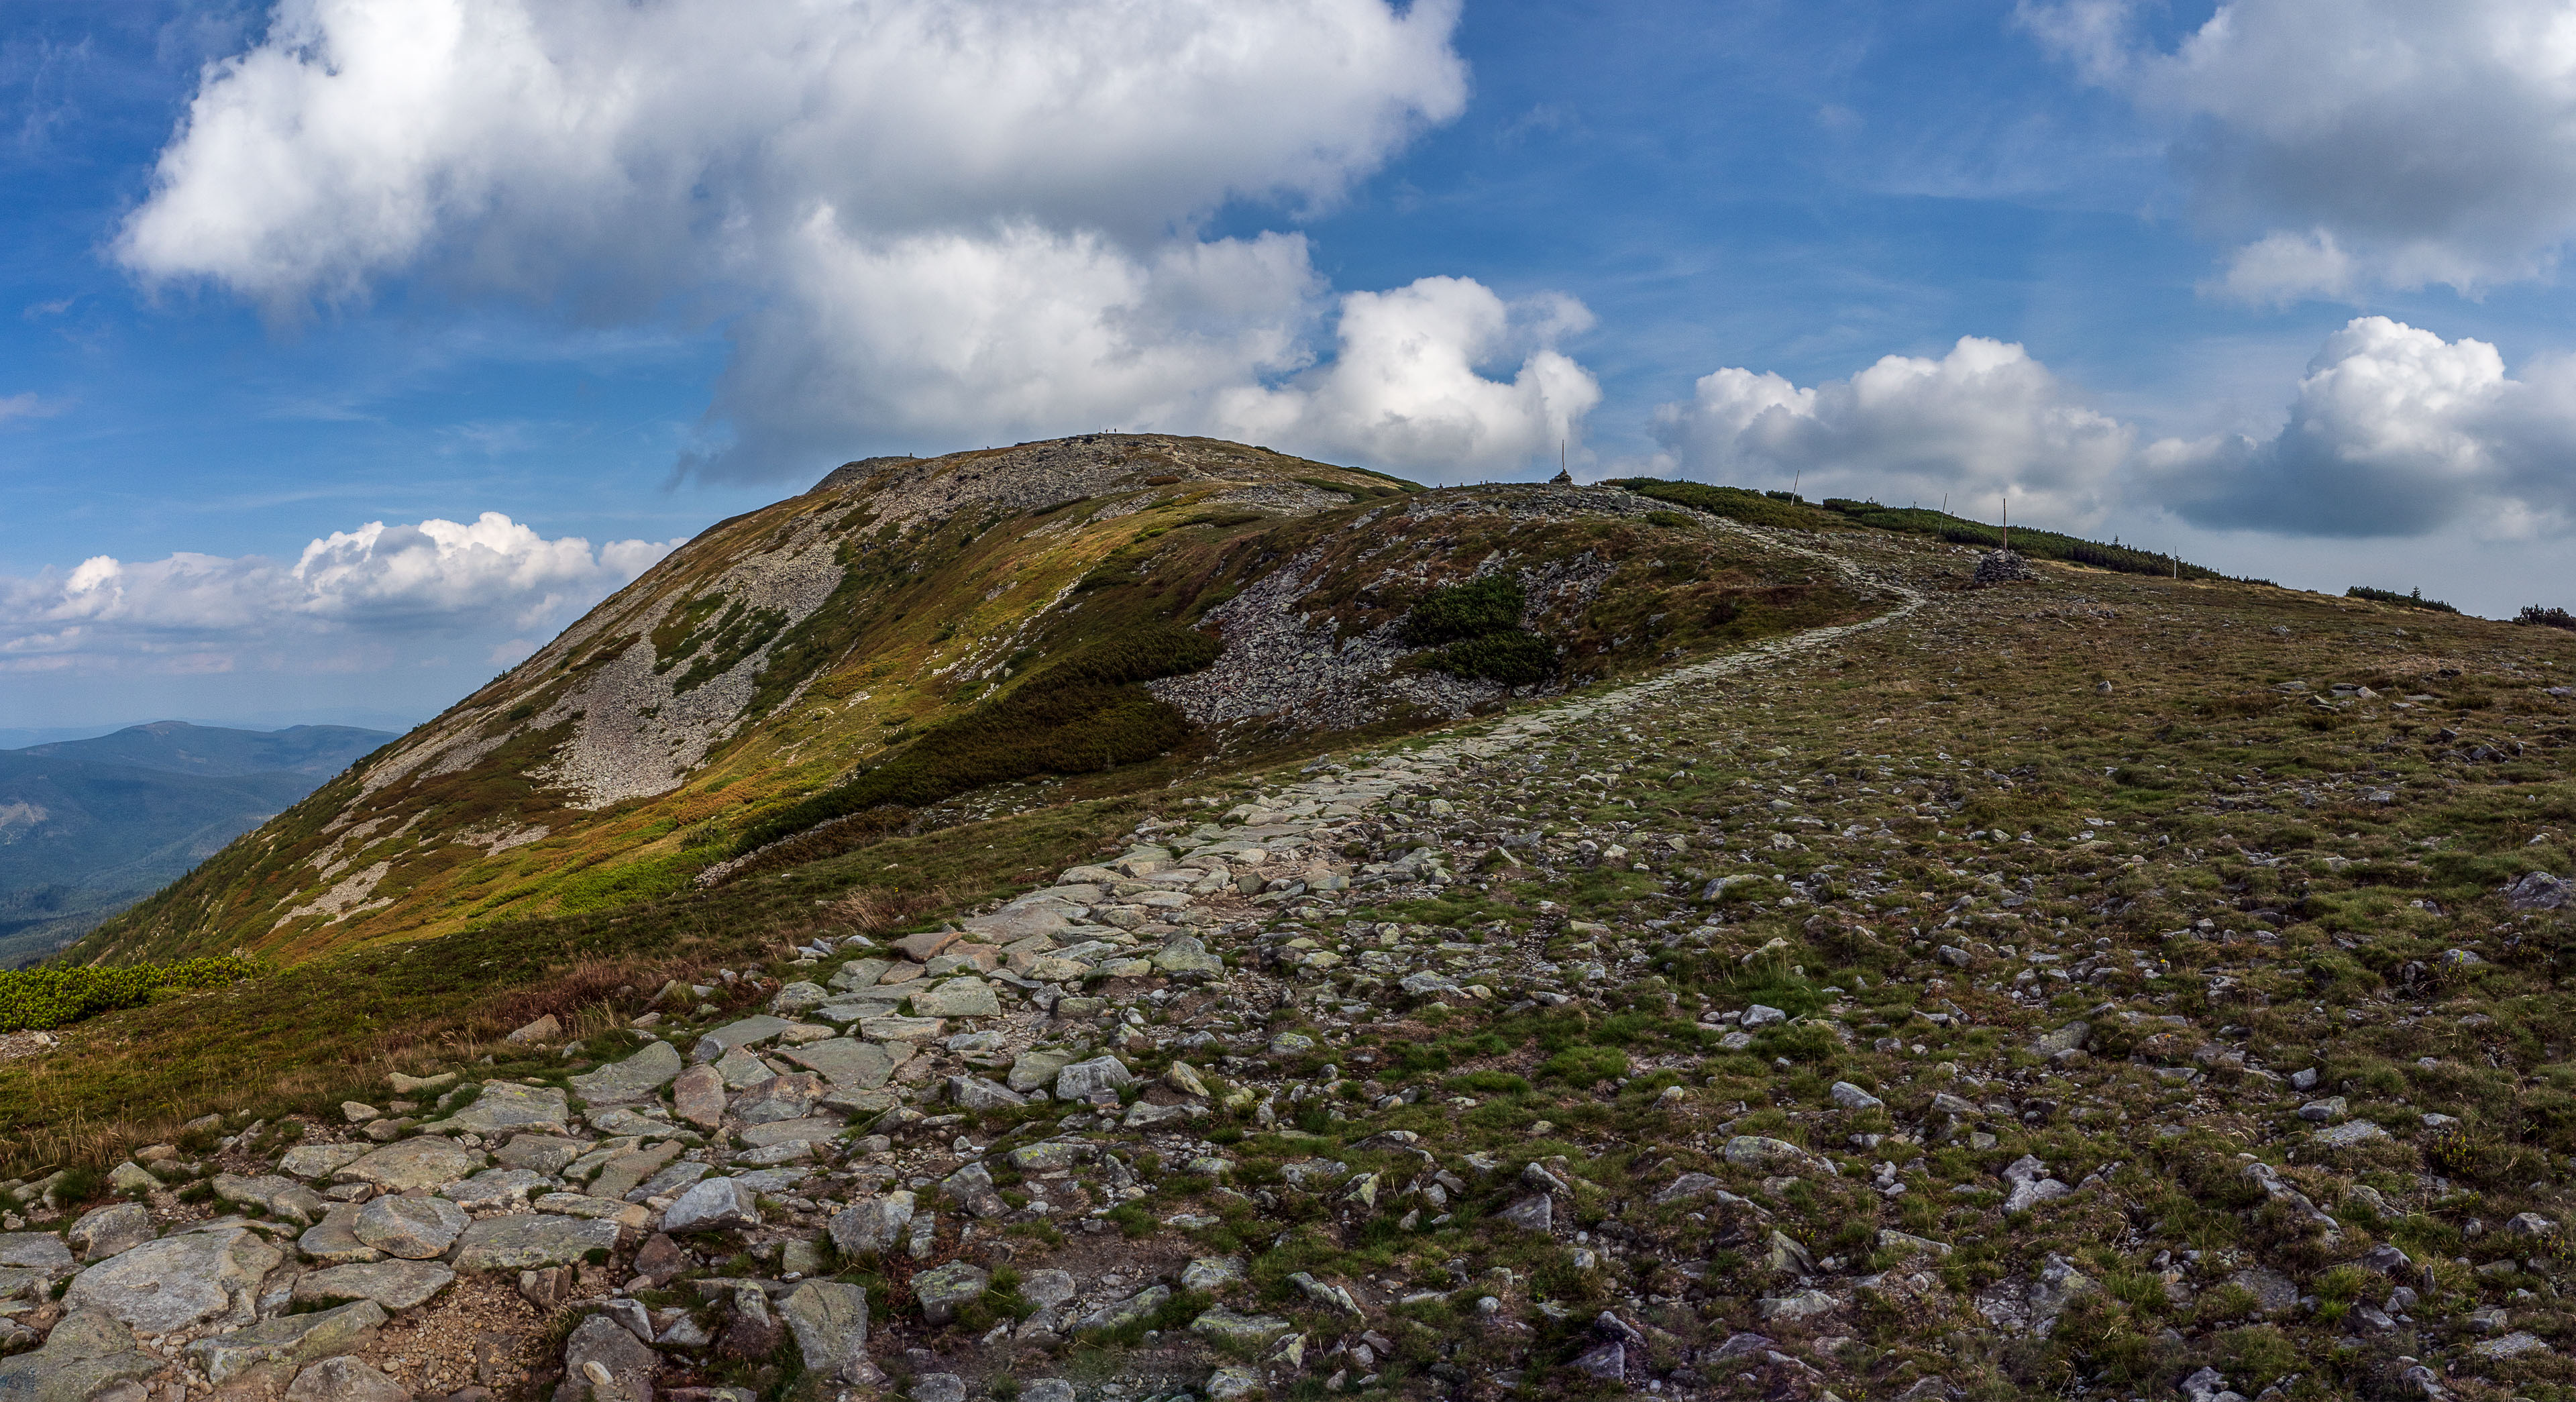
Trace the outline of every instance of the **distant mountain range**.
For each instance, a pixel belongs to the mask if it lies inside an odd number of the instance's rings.
[[[337,726],[298,726],[272,733],[163,722],[134,726],[107,735],[0,751],[0,965],[12,965],[59,947],[178,877],[237,837],[283,811],[359,758],[396,737],[392,732]]]

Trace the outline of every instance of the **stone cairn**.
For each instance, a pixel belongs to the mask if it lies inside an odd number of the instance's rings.
[[[1972,587],[1983,588],[2014,582],[2038,580],[2041,576],[2026,558],[2007,549],[1990,552],[1981,558],[1975,572]]]

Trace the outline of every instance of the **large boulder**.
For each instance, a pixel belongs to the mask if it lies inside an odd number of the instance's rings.
[[[913,1289],[926,1322],[935,1326],[950,1323],[961,1308],[982,1296],[990,1286],[990,1273],[967,1262],[953,1261],[913,1277]]]
[[[96,1309],[143,1333],[164,1334],[202,1324],[227,1320],[246,1322],[256,1317],[256,1292],[265,1275],[284,1260],[283,1254],[255,1233],[236,1227],[170,1236],[144,1244],[90,1267],[73,1280],[64,1298],[69,1310]]]
[[[595,1107],[653,1098],[660,1087],[677,1077],[685,1067],[679,1052],[667,1042],[656,1041],[646,1045],[636,1055],[569,1079],[573,1093]]]
[[[417,1188],[433,1190],[462,1179],[484,1166],[484,1156],[441,1138],[423,1137],[395,1142],[355,1160],[333,1174],[338,1182],[365,1182],[383,1192],[398,1193]]]
[[[296,1278],[291,1295],[296,1304],[322,1303],[334,1300],[369,1300],[392,1312],[412,1308],[426,1302],[455,1279],[455,1273],[442,1264],[429,1261],[396,1259],[369,1263],[338,1265],[308,1272]]]
[[[834,1086],[876,1089],[883,1086],[895,1067],[895,1062],[883,1049],[872,1043],[850,1037],[837,1037],[783,1050],[780,1056],[821,1075]]]
[[[903,1242],[916,1211],[913,1193],[898,1190],[876,1198],[862,1199],[833,1216],[827,1229],[838,1251],[846,1257],[890,1251]]]
[[[834,1382],[861,1384],[874,1382],[880,1376],[865,1354],[868,1315],[865,1291],[857,1286],[828,1281],[810,1280],[801,1282],[779,1305],[779,1315],[797,1344],[808,1372]]]
[[[526,1086],[511,1081],[487,1081],[474,1101],[448,1117],[423,1127],[434,1132],[469,1132],[488,1136],[518,1130],[563,1134],[570,1115],[566,1093],[560,1088]]]
[[[351,1227],[354,1235],[365,1244],[399,1259],[428,1260],[442,1256],[471,1222],[465,1211],[455,1203],[439,1197],[377,1196],[361,1207]]]
[[[1119,1091],[1134,1083],[1136,1078],[1130,1070],[1114,1056],[1104,1055],[1064,1065],[1054,1079],[1054,1093],[1059,1100],[1087,1100],[1098,1090]]]
[[[585,1402],[592,1398],[612,1395],[626,1402],[653,1402],[655,1355],[635,1334],[609,1314],[595,1313],[582,1320],[567,1339],[564,1355],[565,1376],[554,1395],[558,1402]],[[604,1378],[606,1387],[597,1386]]]
[[[761,1222],[755,1191],[736,1178],[711,1178],[698,1182],[681,1195],[663,1215],[662,1230],[672,1234],[755,1226]]]
[[[300,1370],[284,1394],[285,1402],[415,1402],[412,1391],[359,1358],[343,1356],[324,1359]]]
[[[280,1364],[292,1367],[330,1356],[358,1352],[372,1339],[373,1331],[388,1319],[384,1309],[369,1299],[314,1313],[280,1316],[240,1329],[196,1340],[187,1345],[187,1355],[211,1381],[219,1386],[253,1367],[268,1364]]]
[[[550,1214],[491,1217],[472,1223],[458,1239],[452,1262],[459,1271],[512,1271],[568,1264],[582,1260],[589,1252],[614,1250],[621,1231],[615,1220],[580,1218]]]
[[[100,1309],[77,1309],[55,1326],[42,1348],[0,1360],[0,1398],[12,1402],[84,1402],[118,1383],[145,1379],[163,1367],[162,1360],[142,1352],[132,1332]]]
[[[93,1209],[76,1220],[65,1237],[71,1246],[79,1250],[83,1261],[103,1260],[150,1241],[156,1236],[157,1230],[148,1208],[141,1203],[125,1202]]]

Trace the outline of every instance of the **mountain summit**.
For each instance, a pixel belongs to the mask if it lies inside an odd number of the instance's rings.
[[[1439,723],[1529,694],[1867,611],[1870,593],[1831,565],[1617,489],[1549,485],[1441,489],[1222,441],[1154,435],[1098,434],[925,459],[876,457],[843,465],[806,493],[712,527],[512,670],[360,765],[83,946],[80,955],[117,961],[244,948],[295,957],[349,941],[434,934],[497,918],[591,910],[664,896],[753,867],[783,838],[805,857],[896,828],[953,821],[962,797],[1000,785],[1144,784],[1336,734]]]

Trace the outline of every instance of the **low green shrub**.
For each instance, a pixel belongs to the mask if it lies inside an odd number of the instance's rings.
[[[1401,636],[1406,645],[1418,647],[1434,646],[1516,629],[1527,604],[1525,592],[1515,576],[1499,574],[1431,590],[1416,603],[1402,624]]]
[[[259,973],[257,962],[236,955],[171,963],[0,971],[0,1031],[40,1030],[64,1026],[107,1011],[145,1005],[161,992],[218,987]]]
[[[1455,676],[1491,680],[1515,686],[1536,684],[1556,674],[1559,665],[1555,648],[1543,638],[1527,632],[1506,631],[1455,642],[1440,650],[1429,665]]]

